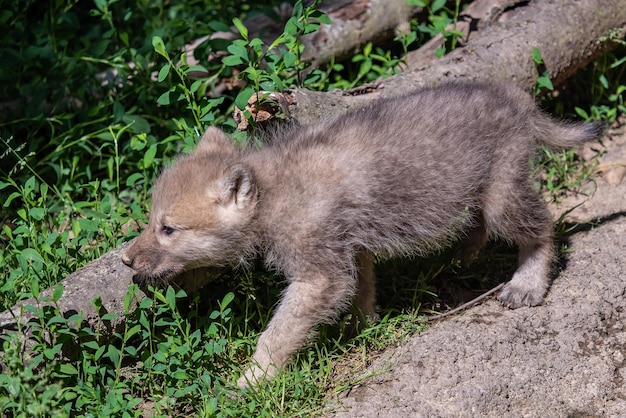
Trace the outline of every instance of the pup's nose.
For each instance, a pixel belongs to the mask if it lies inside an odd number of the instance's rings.
[[[121,258],[123,263],[128,266],[131,267],[132,267],[133,261],[126,253],[124,253]]]

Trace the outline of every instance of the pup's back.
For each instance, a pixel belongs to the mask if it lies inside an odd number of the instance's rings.
[[[569,137],[550,140],[578,143],[596,136],[598,131],[587,132],[579,124],[569,129],[555,124],[539,112],[529,96],[516,88],[499,85],[465,84],[422,90],[404,97],[378,101],[372,106],[318,125],[285,132],[268,147],[249,156],[249,163],[254,166],[266,192],[268,216],[286,236],[310,239],[314,230],[325,241],[340,236],[343,244],[349,247],[360,246],[376,253],[425,252],[446,245],[463,231],[477,222],[476,215],[485,203],[485,194],[492,183],[510,183],[510,187],[526,189],[529,183],[529,160],[540,142],[547,142],[546,127],[558,128]],[[512,196],[497,196],[508,201]]]

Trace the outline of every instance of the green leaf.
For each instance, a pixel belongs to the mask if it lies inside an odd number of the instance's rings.
[[[46,213],[46,208],[34,207],[28,210],[29,214],[34,220],[40,221],[44,218]]]
[[[94,359],[96,360],[100,359],[104,352],[106,347],[104,346],[100,346],[102,347],[98,348],[94,354]]]
[[[158,82],[161,82],[165,80],[169,74],[171,67],[171,65],[167,64],[161,68],[161,69],[158,74],[157,79]]]
[[[61,323],[67,323],[67,321],[64,317],[60,316],[55,316],[49,319],[46,324],[48,327],[54,324]]]
[[[554,89],[553,84],[546,72],[542,76],[538,77],[537,81],[537,85],[542,88],[545,88],[552,91]]]
[[[94,0],[94,3],[99,11],[104,12],[102,13],[106,12],[107,8],[107,0]]]
[[[111,212],[111,203],[108,199],[108,196],[101,201],[100,208],[101,212],[105,214],[105,215],[109,215]]]
[[[237,56],[233,55],[232,55],[225,57],[222,59],[222,63],[227,66],[232,67],[243,64],[243,62],[241,58]]]
[[[251,87],[247,87],[240,91],[235,100],[235,104],[238,108],[244,110],[247,105],[249,100],[253,95],[255,92],[253,88]]]
[[[241,35],[243,39],[248,40],[248,30],[245,26],[241,20],[235,17],[233,20],[234,25]]]
[[[201,122],[210,122],[215,120],[215,115],[212,113],[206,113],[205,115],[203,111],[203,115],[200,119]]]
[[[130,130],[135,133],[141,134],[142,133],[150,133],[151,129],[149,122],[141,116],[132,114],[127,114],[123,117],[123,121],[131,126]]]
[[[67,320],[68,322],[72,321],[71,322],[81,323],[83,318],[83,316],[81,312],[77,313],[76,313],[68,317]]]
[[[217,20],[213,20],[207,23],[207,24],[210,29],[215,32],[228,32],[231,30],[229,26],[225,23]]]
[[[155,51],[156,52],[164,57],[169,61],[169,57],[166,50],[164,43],[161,37],[155,35],[152,39],[152,44]]]
[[[129,36],[127,32],[118,32],[118,35],[120,39],[124,44],[124,45],[128,47],[129,45]]]
[[[249,42],[249,46],[254,49],[254,50],[259,51],[261,50],[264,44],[263,40],[262,40],[259,38],[254,38]]]
[[[373,64],[372,65],[372,61],[368,60],[366,60],[361,63],[358,76],[356,77],[359,78],[360,78],[367,74],[371,69]]]
[[[619,59],[618,59],[609,66],[610,69],[612,69],[616,68],[620,66],[626,62],[626,56],[623,57]]]
[[[203,82],[203,80],[195,80],[190,87],[189,91],[192,93],[196,93],[196,92]]]
[[[44,259],[42,257],[39,253],[39,252],[34,249],[30,248],[25,248],[27,249],[23,249],[20,253],[23,258],[32,261],[44,263]]]
[[[53,347],[48,349],[44,350],[44,356],[48,359],[50,360],[54,358],[60,351],[63,345],[61,342]]]
[[[9,196],[5,201],[3,205],[4,207],[8,207],[12,201],[16,198],[21,197],[21,194],[18,192],[14,192],[9,195]]]
[[[95,220],[83,218],[79,218],[81,219],[78,219],[78,223],[81,229],[82,230],[90,232],[99,232],[100,228],[99,222]]]
[[[143,160],[144,168],[148,168],[148,167],[152,166],[157,150],[157,146],[156,144],[152,144],[145,153],[144,156]]]
[[[319,23],[315,22],[316,23],[309,23],[305,25],[304,30],[304,34],[308,34],[314,32],[320,27]]]
[[[171,103],[171,95],[174,93],[171,90],[164,93],[157,99],[157,103],[161,105],[170,105]]]
[[[292,17],[286,22],[284,29],[284,33],[288,35],[294,36],[297,35],[299,28],[299,23],[296,18]]]
[[[36,315],[42,315],[42,313],[40,309],[36,306],[31,305],[29,304],[25,304],[27,305],[23,305],[23,307],[24,311],[32,313]],[[31,284],[31,292],[33,296],[33,297],[37,298],[39,295],[39,286],[37,281],[32,279]]]
[[[188,68],[187,72],[198,72],[209,73],[209,71],[204,66],[200,65],[193,65]]]
[[[543,62],[543,60],[541,52],[537,47],[533,47],[531,54],[532,59],[535,63],[536,64],[542,64]]]
[[[184,380],[189,378],[189,376],[186,372],[182,371],[176,371],[173,375],[174,379],[180,380]]]
[[[177,398],[183,397],[197,390],[197,384],[191,384],[175,391],[173,396]],[[177,372],[174,377],[183,380],[188,378],[188,376],[187,375],[180,377],[179,378],[178,373],[183,373],[181,372]]]
[[[432,3],[431,8],[431,12],[434,13],[438,11],[444,7],[446,3],[446,0],[436,0]]]
[[[72,219],[71,222],[72,231],[75,237],[79,236],[81,231],[81,227],[79,221],[76,219]]]
[[[118,318],[118,315],[114,313],[107,313],[103,315],[102,314],[101,320],[106,321],[114,320]]]
[[[71,376],[78,375],[78,371],[72,364],[68,363],[65,363],[60,365],[59,372],[64,375],[67,376]]]
[[[96,311],[100,311],[100,310],[102,307],[103,306],[101,297],[99,296],[95,296],[92,300],[92,305],[95,309]]]
[[[371,54],[373,45],[371,42],[368,42],[363,48],[363,54],[366,58],[367,57]]]
[[[227,50],[232,54],[240,58],[247,63],[248,59],[248,51],[246,47],[242,45],[234,44],[232,44],[228,46]]]
[[[324,13],[320,13],[318,17],[317,15],[317,19],[321,24],[330,25],[332,22],[331,18],[326,14]]]
[[[116,99],[113,104],[113,114],[114,120],[115,122],[119,122],[121,120],[125,113],[125,109],[123,105],[118,101]]]
[[[129,339],[136,334],[141,331],[141,325],[138,324],[126,331],[125,335],[125,339]]]
[[[64,288],[62,284],[58,284],[55,288],[52,295],[52,299],[54,302],[58,302],[61,298],[63,294],[64,290]]]
[[[168,306],[171,310],[175,310],[176,306],[176,295],[174,289],[170,286],[169,286],[166,291],[166,301]]]
[[[609,89],[609,84],[607,79],[605,75],[604,74],[600,74],[598,78],[599,82],[600,82],[604,89]]]
[[[133,186],[138,180],[143,179],[144,175],[141,173],[133,173],[127,178],[126,182],[126,186]]]
[[[230,293],[227,293],[219,304],[220,306],[220,310],[222,310],[222,311],[234,300],[235,296],[233,292],[228,292]]]
[[[136,296],[138,291],[138,288],[136,284],[132,284],[134,285],[129,286],[129,288],[125,294],[124,297],[123,302],[124,310],[125,312],[129,312],[131,308],[131,304],[136,300]]]
[[[107,348],[107,352],[105,356],[108,358],[116,365],[118,364],[120,357],[120,351],[115,346],[111,345],[110,344]]]
[[[83,346],[92,350],[98,350],[100,347],[97,341],[87,341],[81,344],[83,345]]]

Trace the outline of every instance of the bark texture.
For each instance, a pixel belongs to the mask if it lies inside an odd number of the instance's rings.
[[[310,61],[315,66],[328,61],[333,57],[337,60],[341,60],[356,53],[359,47],[370,41],[375,43],[393,38],[397,33],[407,29],[410,18],[421,9],[409,6],[405,0],[337,0],[330,2],[323,2],[320,8],[331,18],[331,25],[324,25],[316,32],[303,37],[302,42],[305,47],[302,58],[305,61]]]

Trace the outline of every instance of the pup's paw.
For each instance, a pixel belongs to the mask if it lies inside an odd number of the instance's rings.
[[[525,306],[535,306],[541,304],[545,294],[544,289],[531,288],[508,282],[503,288],[498,298],[507,308],[516,309]]]
[[[269,379],[276,374],[276,368],[272,365],[268,370],[264,370],[256,365],[249,367],[247,371],[237,380],[237,386],[242,389],[248,388],[259,384]]]

